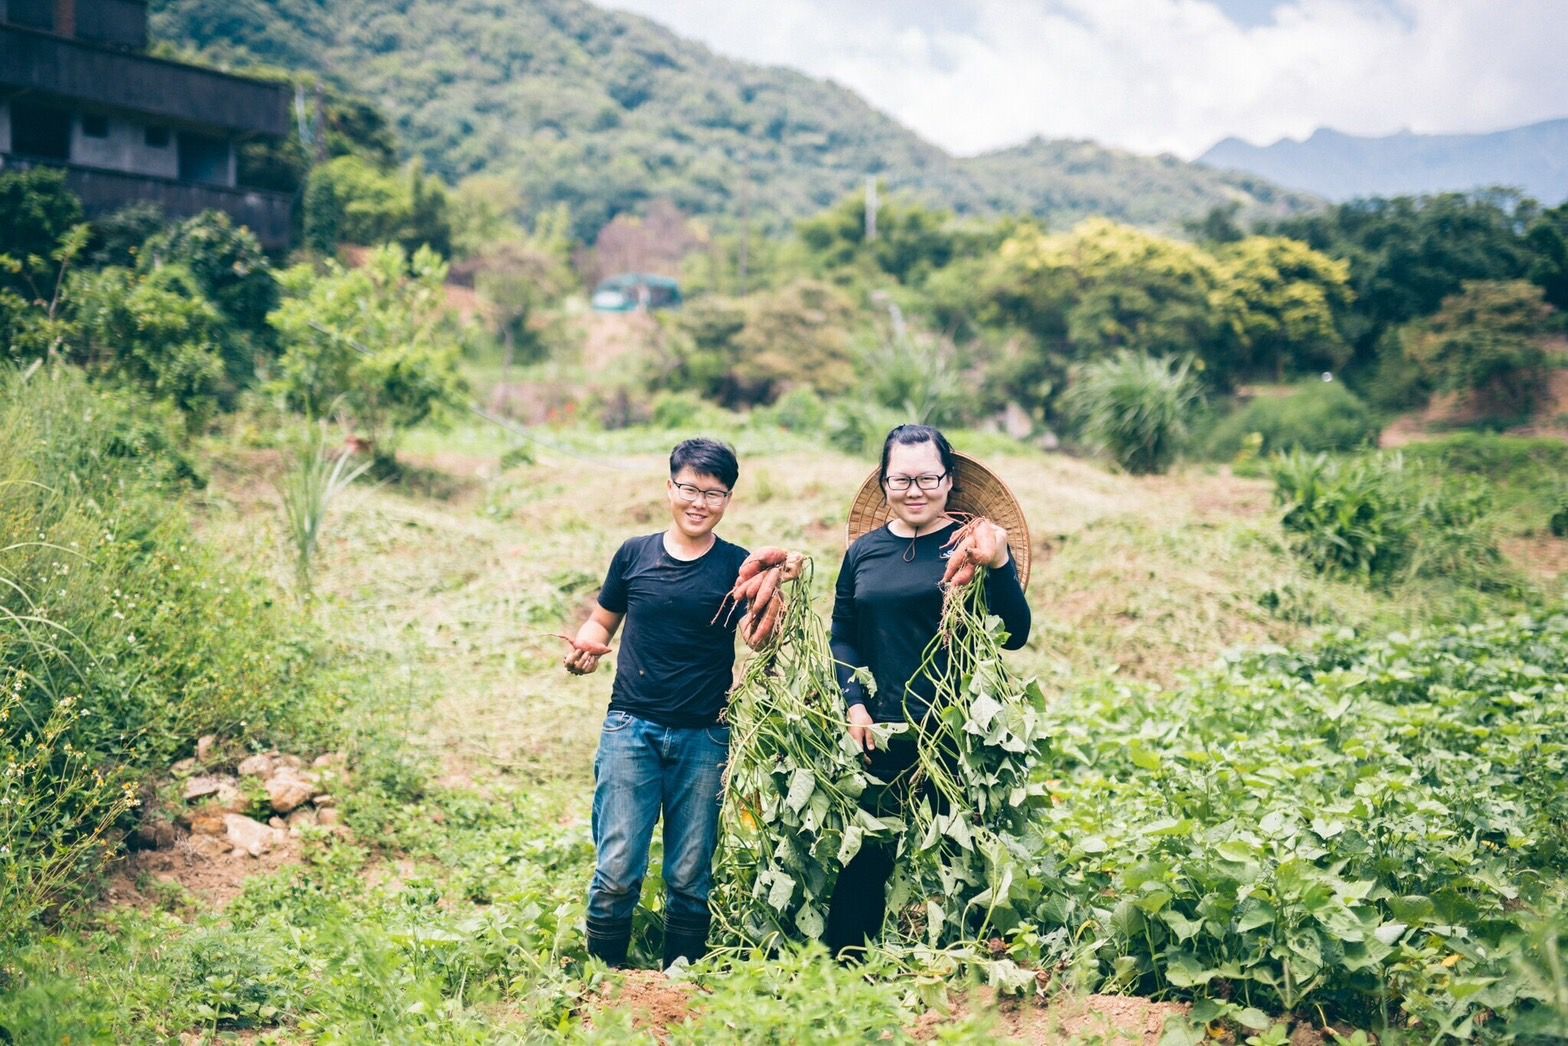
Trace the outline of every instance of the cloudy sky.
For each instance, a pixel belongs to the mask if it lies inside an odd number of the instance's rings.
[[[643,14],[732,57],[795,68],[845,84],[929,139],[961,155],[1019,143],[1032,136],[1088,138],[1145,153],[1167,151],[1191,159],[1227,135],[1265,145],[1284,136],[1303,138],[1321,125],[1356,134],[1475,132],[1568,115],[1568,0],[600,0],[610,6]]]

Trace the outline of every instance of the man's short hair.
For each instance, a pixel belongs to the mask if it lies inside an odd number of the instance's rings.
[[[699,437],[685,440],[673,449],[669,460],[671,478],[675,477],[683,468],[689,468],[698,474],[712,476],[720,480],[728,488],[733,488],[738,480],[739,468],[734,449],[727,444],[713,439]]]

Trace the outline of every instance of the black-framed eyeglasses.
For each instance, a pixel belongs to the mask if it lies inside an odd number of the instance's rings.
[[[671,481],[678,498],[682,501],[688,503],[694,503],[700,499],[710,508],[722,507],[731,495],[731,491],[720,489],[702,489],[693,485]]]
[[[896,491],[906,491],[913,485],[923,492],[932,492],[938,489],[949,473],[945,472],[937,474],[925,474],[918,476],[896,475],[888,475],[885,480],[888,489]]]

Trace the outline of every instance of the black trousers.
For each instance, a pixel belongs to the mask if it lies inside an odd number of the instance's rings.
[[[846,950],[863,949],[879,932],[886,914],[886,886],[892,871],[897,843],[896,839],[868,839],[840,873],[835,885],[824,934],[824,941],[833,955],[843,957]],[[913,791],[911,779],[918,758],[915,741],[901,736],[893,739],[889,747],[869,752],[869,770],[886,785],[868,787],[859,804],[875,817],[902,816],[908,808]],[[937,801],[934,791],[927,782],[919,791]]]

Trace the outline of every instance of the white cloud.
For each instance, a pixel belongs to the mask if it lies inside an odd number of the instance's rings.
[[[1326,126],[1353,133],[1485,131],[1568,114],[1568,3],[1563,0],[1280,0],[1268,19],[1251,16],[1238,26],[1214,0],[610,0],[737,58],[792,67],[842,83],[935,142],[963,154],[1014,144],[1033,135],[1088,138],[1142,152],[1170,151],[1191,158],[1228,134],[1263,143]]]

